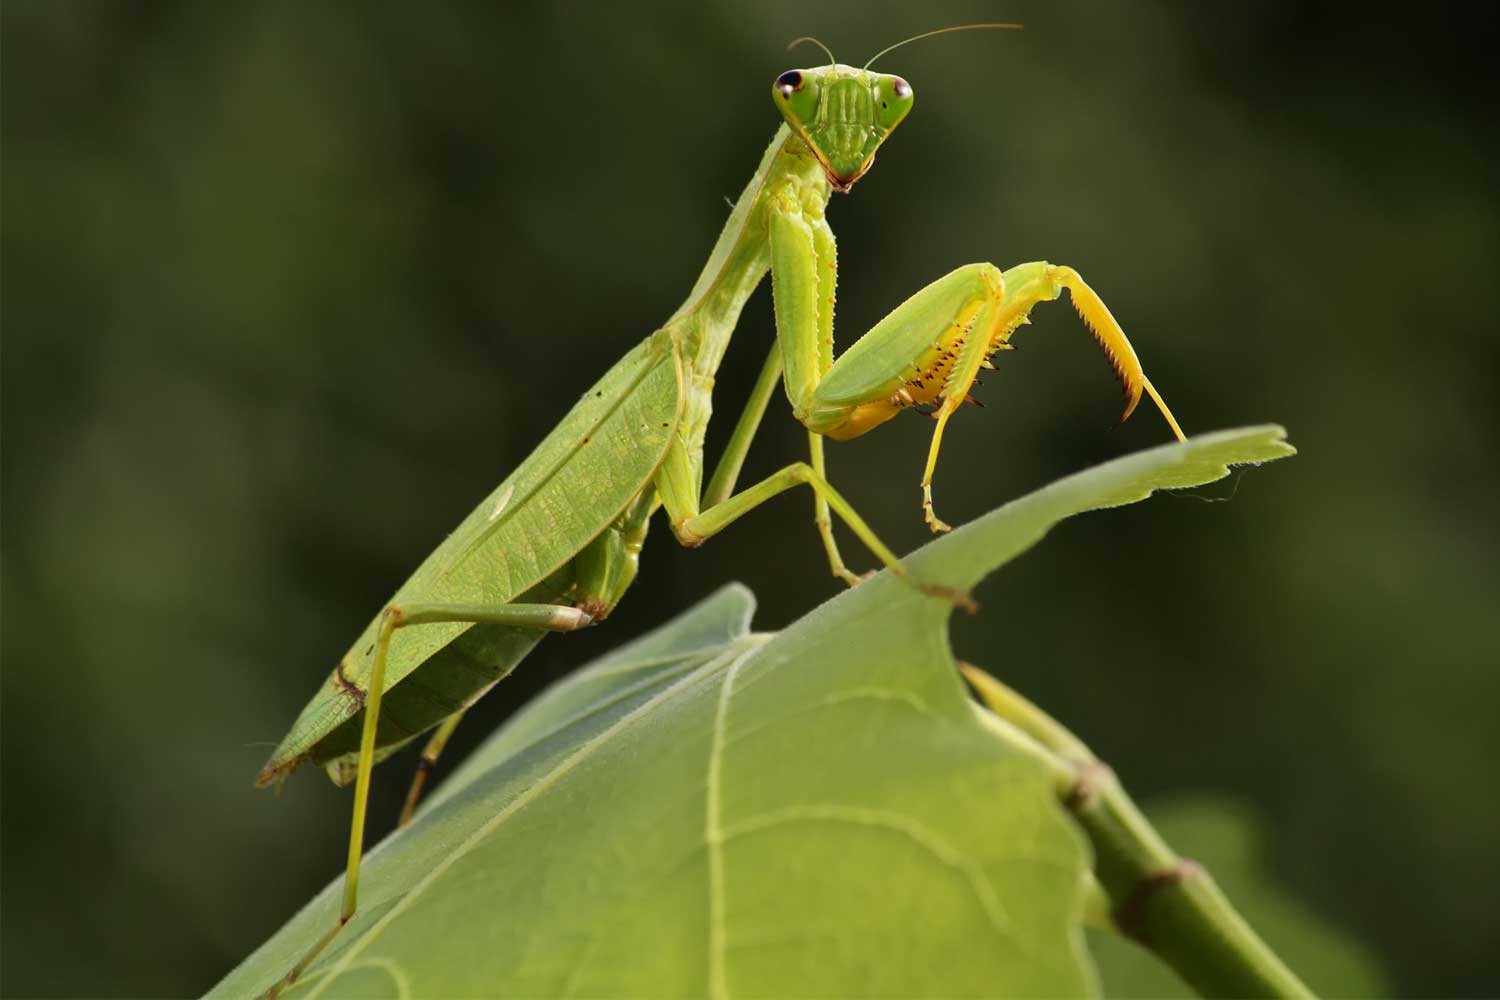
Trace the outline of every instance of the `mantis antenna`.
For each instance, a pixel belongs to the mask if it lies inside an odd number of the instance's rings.
[[[814,44],[820,48],[829,57],[829,65],[833,66],[837,64],[835,58],[827,46],[817,39],[810,36],[802,36],[789,43],[786,47],[786,51],[790,51],[798,45],[805,42]]]
[[[895,49],[911,42],[935,36],[949,33],[969,30],[992,29],[1023,30],[1023,25],[1015,23],[978,23],[942,28],[916,35],[893,44],[877,53],[869,59],[862,69],[868,69],[877,59]]]

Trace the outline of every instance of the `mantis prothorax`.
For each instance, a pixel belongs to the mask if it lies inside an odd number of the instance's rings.
[[[1036,305],[1067,292],[1125,388],[1127,418],[1145,390],[1181,439],[1182,435],[1109,310],[1073,269],[1038,261],[1002,271],[988,262],[961,266],[908,299],[834,360],[835,239],[824,212],[833,191],[846,192],[871,168],[876,151],[913,107],[913,89],[903,78],[831,62],[820,68],[787,71],[774,80],[772,99],[784,118],[683,305],[594,385],[532,454],[422,563],[340,661],[258,776],[259,786],[275,785],[303,762],[323,763],[341,785],[354,778],[356,789],[342,910],[336,925],[266,994],[273,996],[299,978],[354,913],[372,765],[423,731],[439,727],[423,758],[422,778],[465,709],[512,669],[548,631],[570,632],[605,619],[633,580],[651,514],[663,506],[677,541],[695,547],[773,496],[802,483],[813,489],[817,525],[833,575],[855,585],[833,536],[830,512],[835,513],[890,571],[909,579],[900,562],[825,478],[822,438],[847,439],[865,433],[906,408],[931,405],[936,422],[921,482],[923,514],[934,531],[947,530],[932,510],[931,482],[945,427],[976,379]],[[703,488],[703,445],[715,375],[745,302],[769,269],[772,276],[777,339],[714,474]],[[778,380],[783,380],[795,415],[809,430],[810,461],[796,463],[737,493],[735,479]],[[966,604],[967,597],[916,583],[938,596]],[[403,821],[415,804],[415,785]]]

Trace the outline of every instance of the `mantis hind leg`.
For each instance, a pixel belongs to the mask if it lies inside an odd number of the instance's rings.
[[[262,994],[260,1000],[271,1000],[295,983],[350,920],[357,910],[358,882],[364,844],[364,833],[372,769],[374,764],[380,708],[385,691],[385,672],[392,635],[400,628],[425,624],[458,622],[541,629],[551,631],[571,631],[592,625],[594,617],[574,607],[540,604],[471,605],[414,603],[387,607],[381,618],[366,692],[344,889],[339,916],[334,926],[325,933],[290,971]],[[456,726],[457,715],[444,723],[444,727]]]
[[[577,598],[574,605],[596,623],[605,619],[633,580],[637,570],[639,553],[644,543],[650,515],[654,508],[654,495],[648,490],[635,500],[616,521],[583,549],[575,559]],[[427,781],[453,733],[462,719],[465,710],[460,710],[441,723],[424,748],[398,820],[398,828],[405,827],[411,822]]]
[[[436,729],[423,750],[410,786],[397,825],[399,829],[407,826],[411,821],[427,780],[453,733],[462,719],[465,712],[461,711],[449,717]]]

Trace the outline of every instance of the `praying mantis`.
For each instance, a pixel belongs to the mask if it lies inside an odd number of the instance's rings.
[[[931,486],[945,426],[1036,304],[1068,294],[1125,389],[1124,421],[1147,392],[1180,441],[1184,436],[1109,309],[1074,269],[1042,261],[1002,270],[989,262],[961,266],[912,295],[834,360],[836,241],[824,212],[834,192],[847,193],[871,168],[876,152],[913,108],[914,89],[901,77],[838,63],[830,55],[827,66],[781,73],[770,95],[783,119],[686,299],[665,324],[631,349],[589,389],[534,451],[427,557],[345,653],[258,775],[259,788],[278,784],[303,762],[325,765],[336,782],[356,785],[340,919],[265,996],[273,997],[295,983],[355,913],[371,772],[375,763],[434,726],[402,814],[409,821],[424,780],[466,709],[516,666],[547,633],[575,631],[605,620],[634,579],[651,517],[661,507],[679,544],[697,547],[773,496],[803,484],[814,492],[814,521],[833,575],[853,586],[861,579],[845,565],[832,530],[834,513],[888,570],[937,598],[971,607],[966,595],[911,579],[902,564],[826,478],[823,439],[846,440],[866,433],[907,408],[928,412],[936,422],[920,482],[924,519],[934,532],[949,530],[934,512]],[[767,271],[772,278],[776,339],[716,469],[703,486],[704,448],[715,377],[743,308]],[[739,471],[778,382],[808,434],[810,456],[736,492]]]

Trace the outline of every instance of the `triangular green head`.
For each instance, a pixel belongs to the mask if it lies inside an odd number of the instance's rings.
[[[773,99],[791,128],[804,141],[823,166],[832,188],[845,193],[871,167],[876,150],[909,112],[915,99],[910,84],[900,77],[834,63],[820,68],[789,70],[778,77],[773,86]]]

